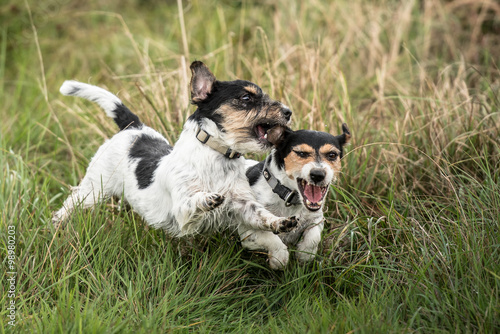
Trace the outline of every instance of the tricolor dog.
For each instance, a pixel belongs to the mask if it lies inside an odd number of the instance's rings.
[[[343,147],[350,139],[351,135],[347,126],[342,124],[343,134],[336,136],[323,132],[306,130],[294,131],[287,129],[281,137],[276,146],[265,160],[259,163],[252,160],[247,160],[247,177],[258,201],[271,212],[280,216],[296,216],[299,220],[299,224],[296,230],[278,235],[268,231],[253,229],[246,225],[241,225],[238,230],[244,247],[253,250],[264,250],[268,252],[270,268],[275,269],[283,269],[288,262],[289,258],[288,246],[296,246],[297,259],[301,262],[307,262],[314,258],[321,238],[321,234],[324,225],[323,208],[330,184],[336,181],[341,170],[341,159],[343,155]]]
[[[79,185],[65,201],[61,209],[54,214],[53,221],[56,225],[65,220],[78,205],[86,209],[111,196],[123,197],[131,206],[151,227],[164,229],[172,235],[181,236],[220,230],[242,220],[248,228],[276,233],[289,231],[297,225],[295,217],[276,217],[256,201],[245,174],[245,160],[241,155],[250,152],[266,152],[282,135],[291,118],[291,110],[280,102],[271,99],[256,84],[243,80],[219,81],[202,62],[196,61],[191,64],[192,76],[190,86],[192,103],[198,107],[185,123],[177,143],[172,147],[162,135],[140,122],[139,118],[126,107],[119,98],[102,88],[74,81],[65,81],[60,90],[62,94],[81,97],[97,103],[116,123],[121,130],[102,145],[92,159],[84,177]]]

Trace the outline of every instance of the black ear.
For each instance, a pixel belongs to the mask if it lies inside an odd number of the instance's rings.
[[[213,85],[216,80],[215,76],[211,72],[205,64],[200,61],[194,61],[190,67],[192,74],[191,83],[190,81],[191,99],[193,104],[196,104],[206,99],[213,89]]]
[[[348,128],[346,123],[344,123],[343,122],[342,127],[343,134],[336,137],[338,140],[341,146],[343,146],[349,142],[351,138],[351,134]]]

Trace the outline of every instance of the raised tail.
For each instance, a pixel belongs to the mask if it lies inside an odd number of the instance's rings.
[[[112,118],[121,130],[129,128],[140,128],[142,125],[137,115],[133,114],[122,102],[117,96],[99,87],[71,80],[66,80],[60,88],[60,92],[64,95],[69,96],[77,96],[96,103],[101,107],[110,118]]]

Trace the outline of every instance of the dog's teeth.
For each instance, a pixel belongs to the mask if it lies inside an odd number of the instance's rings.
[[[268,134],[267,133],[264,135],[264,139],[267,139],[268,138]]]
[[[323,202],[323,201],[320,201],[316,203],[318,204],[316,205],[321,206]]]
[[[306,205],[311,205],[312,204],[307,198],[306,201]]]

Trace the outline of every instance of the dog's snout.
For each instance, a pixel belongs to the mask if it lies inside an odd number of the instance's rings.
[[[282,110],[282,112],[287,121],[289,121],[290,120],[292,115],[292,111],[288,108],[287,107],[283,107]]]
[[[312,181],[318,183],[324,180],[326,175],[325,171],[323,169],[317,168],[315,168],[310,171],[310,177]]]

